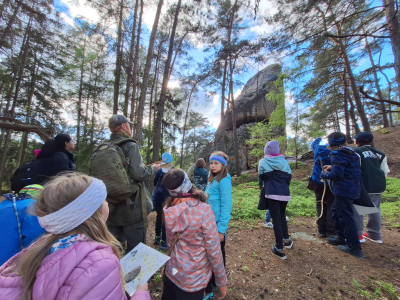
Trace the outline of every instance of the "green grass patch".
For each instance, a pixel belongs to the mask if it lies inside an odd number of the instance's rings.
[[[238,178],[245,177],[241,179],[244,181],[236,184],[238,185],[233,186],[233,202],[232,219],[241,220],[247,220],[262,219],[265,215],[265,211],[257,210],[260,190],[258,189],[259,185],[254,176],[247,176],[243,175]],[[315,201],[315,197],[314,193],[306,188],[306,183],[298,180],[292,180],[290,186],[292,199],[287,206],[287,216],[292,217],[316,217]],[[381,205],[382,216],[390,222],[397,221],[400,217],[400,200],[392,202],[383,202]],[[383,194],[383,198],[388,197],[400,197],[400,180],[396,178],[387,178],[387,191]],[[244,182],[252,179],[253,181]]]

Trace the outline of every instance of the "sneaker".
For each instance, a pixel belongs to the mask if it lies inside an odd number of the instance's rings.
[[[161,236],[155,236],[154,243],[154,245],[160,245],[161,240]]]
[[[284,240],[284,247],[287,249],[291,249],[293,248],[293,244],[294,244],[292,240],[289,238],[288,240]]]
[[[339,237],[328,237],[327,240],[329,244],[337,246],[340,245],[346,245],[346,244],[345,240]]]
[[[363,233],[362,236],[363,237],[373,242],[380,244],[384,243],[383,242],[382,240],[376,240],[371,238],[367,233]],[[361,240],[360,241],[361,243]]]
[[[278,251],[274,245],[271,249],[272,254],[279,258],[283,260],[287,259],[287,258],[284,252]]]
[[[358,258],[365,258],[365,256],[362,250],[352,250],[349,246],[345,245],[338,245],[338,250],[343,252],[349,254]]]
[[[164,251],[167,250],[167,246],[166,241],[161,240],[159,249]]]
[[[203,299],[204,300],[209,300],[213,299],[214,296],[213,293],[208,293],[210,294],[206,294]]]
[[[273,223],[271,222],[264,222],[263,226],[266,228],[273,228]]]
[[[365,243],[366,241],[363,236],[364,235],[360,235],[359,238],[359,242],[361,243]]]

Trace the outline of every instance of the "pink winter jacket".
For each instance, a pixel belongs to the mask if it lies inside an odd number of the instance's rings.
[[[64,249],[56,251],[45,257],[42,262],[36,276],[36,280],[34,286],[32,300],[94,300],[126,300],[125,293],[123,292],[120,277],[120,264],[118,258],[114,255],[110,246],[89,241],[78,242]],[[0,267],[0,300],[19,300],[22,293],[23,282],[21,277],[17,275],[12,271],[15,267],[14,262],[28,248],[13,257]],[[136,300],[150,300],[150,294],[146,291],[138,291],[130,298]]]

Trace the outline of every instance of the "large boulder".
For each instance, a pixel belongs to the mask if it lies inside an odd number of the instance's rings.
[[[246,83],[237,99],[235,99],[236,123],[237,128],[244,124],[262,121],[269,118],[272,112],[276,108],[276,104],[272,101],[266,101],[265,97],[274,87],[273,82],[278,79],[279,74],[282,72],[282,67],[278,64],[272,64],[260,71]],[[233,129],[232,116],[232,110],[228,110],[227,115],[227,119],[226,130],[229,131]]]

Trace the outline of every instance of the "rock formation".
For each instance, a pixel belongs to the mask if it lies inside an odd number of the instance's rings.
[[[239,157],[241,169],[243,171],[250,169],[252,164],[257,163],[256,159],[248,154],[253,148],[245,144],[246,140],[250,139],[250,135],[247,129],[256,123],[268,119],[273,111],[276,107],[275,103],[271,101],[266,101],[266,96],[272,89],[276,89],[273,83],[278,77],[282,70],[280,64],[273,64],[268,66],[250,79],[243,88],[240,95],[235,100],[237,131]],[[232,175],[236,173],[233,138],[232,110],[228,110],[226,116],[227,123],[225,137],[226,152],[229,157],[229,171]],[[208,162],[211,152],[220,150],[219,144],[219,135],[220,129],[218,128],[214,138],[214,143],[203,148],[197,156],[203,158]],[[191,174],[192,168],[187,171]]]

